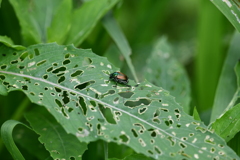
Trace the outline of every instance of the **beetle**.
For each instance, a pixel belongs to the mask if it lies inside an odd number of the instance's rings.
[[[115,83],[116,81],[116,85],[117,87],[117,83],[127,85],[125,86],[131,87],[131,85],[128,85],[128,77],[124,74],[120,72],[114,72],[110,74],[109,79],[110,80],[114,81]],[[136,87],[138,86],[137,84]]]

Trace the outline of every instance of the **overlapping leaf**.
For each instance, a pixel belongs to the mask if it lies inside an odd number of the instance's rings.
[[[68,133],[71,133],[84,142],[88,142],[101,139],[127,145],[134,149],[135,151],[157,159],[185,159],[189,158],[202,159],[239,159],[237,155],[226,145],[225,141],[215,134],[208,131],[206,126],[187,115],[174,99],[168,92],[147,82],[143,82],[137,88],[120,85],[116,88],[114,83],[108,81],[109,74],[118,70],[104,58],[98,56],[94,54],[89,50],[78,49],[72,46],[60,46],[56,44],[42,44],[31,46],[23,51],[17,51],[9,50],[4,46],[0,46],[0,79],[2,84],[9,91],[18,90],[22,90],[30,99],[33,102],[46,107],[48,111],[52,114]],[[130,80],[130,84],[135,83]]]

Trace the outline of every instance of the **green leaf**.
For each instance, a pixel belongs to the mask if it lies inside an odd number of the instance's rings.
[[[6,87],[4,85],[0,84],[0,95],[2,95],[6,96],[8,93]]]
[[[5,36],[0,36],[0,43],[1,43],[7,46],[17,50],[22,50],[26,48],[23,46],[18,45],[14,45],[13,42],[9,37]]]
[[[240,12],[239,10],[240,4],[239,0],[221,0],[223,1],[217,0],[212,0],[211,2],[223,13],[232,24],[238,31],[239,33],[240,31]]]
[[[82,143],[74,136],[70,134],[67,134],[65,130],[62,127],[47,110],[41,107],[38,107],[33,110],[32,111],[27,113],[26,116],[27,119],[33,128],[35,132],[36,132],[40,135],[39,140],[40,142],[44,144],[46,148],[54,159],[63,159],[69,157],[74,157],[75,159],[79,159],[87,148],[87,147],[86,143]]]
[[[23,40],[26,46],[33,44],[47,42],[48,38],[52,41],[59,41],[61,42],[66,33],[69,26],[69,21],[70,17],[68,17],[70,13],[70,8],[71,2],[67,0],[50,0],[52,1],[44,0],[31,0],[33,1],[24,0],[20,1],[10,0],[10,4],[11,3],[15,11],[19,21],[21,28]],[[61,22],[57,21],[61,18]]]
[[[103,18],[103,24],[106,29],[115,42],[125,59],[132,74],[136,82],[138,83],[138,79],[130,57],[131,53],[131,49],[129,45],[127,40],[124,35],[117,23],[111,14],[109,13],[108,15]]]
[[[226,112],[211,125],[211,129],[213,129],[215,133],[216,133],[223,138],[227,142],[232,139],[235,135],[237,133],[240,131],[240,116],[239,118],[240,112],[240,104],[238,104]]]
[[[201,119],[199,115],[196,107],[194,107],[193,114],[193,118],[196,120],[201,121]]]
[[[72,5],[73,5],[71,0],[62,0],[61,2],[54,11],[52,18],[52,21],[50,25],[47,29],[47,34],[48,42],[56,42],[59,44],[63,44],[66,38],[71,25],[70,26],[72,10]]]
[[[145,69],[144,74],[147,80],[158,86],[160,86],[169,91],[171,92],[169,93],[175,97],[176,97],[176,101],[182,106],[184,107],[184,111],[189,114],[190,106],[189,108],[190,98],[190,86],[186,71],[185,71],[183,67],[176,59],[172,54],[172,50],[171,46],[167,43],[167,41],[165,37],[163,37],[158,40],[154,46],[153,50],[151,54],[147,60],[147,64]]]
[[[13,139],[12,134],[14,127],[19,124],[23,125],[28,128],[30,129],[29,127],[22,123],[14,120],[9,120],[5,122],[4,122],[2,126],[1,127],[1,136],[4,143],[6,147],[11,154],[14,159],[23,160],[25,160],[21,153],[15,144]]]
[[[65,44],[72,44],[72,42],[75,46],[79,46],[83,41],[90,33],[94,27],[97,23],[107,11],[111,9],[119,0],[92,0],[84,3],[83,4],[79,9],[77,9],[73,12],[73,16],[72,18],[70,31],[69,31],[67,39],[65,42]]]
[[[96,55],[89,50],[77,49],[71,45],[67,46],[62,46],[55,44],[40,44],[31,46],[23,51],[18,51],[13,54],[0,55],[0,64],[5,64],[6,66],[0,70],[0,79],[9,91],[22,90],[29,98],[33,102],[45,107],[55,118],[62,127],[69,133],[76,136],[81,141],[87,143],[101,139],[108,142],[114,142],[120,144],[124,144],[132,148],[137,152],[156,159],[181,159],[185,158],[206,159],[212,158],[225,159],[240,159],[226,144],[224,140],[215,134],[208,131],[205,125],[195,120],[184,112],[182,108],[169,93],[169,92],[148,82],[143,82],[137,87],[128,87],[120,84],[116,87],[114,82],[109,81],[109,74],[117,70],[107,59]],[[130,80],[130,84],[135,82]]]
[[[21,125],[17,125],[14,129],[13,134],[13,138],[15,142],[20,149],[22,154],[23,154],[25,159],[33,159],[46,160],[50,158],[51,158],[49,152],[45,149],[44,145],[40,143],[38,139],[39,137],[33,130],[29,130],[29,129]]]
[[[240,38],[240,33],[238,33],[236,32],[233,37],[231,43],[223,68],[221,74],[217,88],[216,93],[214,100],[214,104],[213,106],[211,118],[211,122],[214,122],[224,111],[229,104],[232,99],[237,88],[236,76],[234,72],[234,67],[237,62],[239,58],[240,44],[239,46]]]

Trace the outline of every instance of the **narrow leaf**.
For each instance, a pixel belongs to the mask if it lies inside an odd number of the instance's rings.
[[[108,15],[104,17],[102,23],[103,21],[103,26],[105,27],[107,31],[115,42],[125,59],[130,70],[136,82],[138,83],[138,78],[137,78],[135,70],[130,57],[131,53],[131,49],[129,45],[127,40],[124,35],[117,23],[113,17],[111,13],[108,14]],[[114,54],[113,52],[112,54]]]
[[[239,159],[237,155],[227,146],[224,140],[215,134],[208,131],[206,126],[185,113],[182,108],[169,93],[169,92],[146,81],[141,83],[138,87],[128,87],[120,84],[116,87],[115,82],[109,81],[109,74],[120,69],[114,67],[107,59],[96,55],[89,50],[77,49],[71,45],[67,46],[62,46],[55,44],[41,44],[31,46],[23,51],[18,51],[13,54],[0,55],[0,64],[5,64],[6,66],[0,70],[0,79],[9,91],[20,90],[24,92],[29,98],[33,102],[45,107],[55,118],[66,131],[66,132],[76,136],[81,141],[87,143],[101,139],[108,142],[113,142],[126,145],[132,148],[137,152],[156,159],[181,159],[185,158],[206,159]],[[134,83],[131,79],[130,84]]]
[[[239,46],[240,38],[240,33],[238,33],[236,32],[233,37],[231,43],[223,68],[221,74],[217,88],[214,100],[214,103],[211,116],[211,122],[214,122],[224,111],[232,99],[237,88],[236,76],[234,71],[234,67],[239,59],[240,44]]]
[[[21,153],[14,142],[12,135],[13,130],[15,126],[19,124],[23,125],[28,128],[30,129],[29,127],[22,123],[14,120],[9,120],[5,122],[4,122],[2,126],[1,127],[1,136],[4,143],[6,147],[12,156],[15,160],[25,160]]]
[[[238,31],[239,33],[240,31],[240,12],[239,7],[240,9],[240,1],[238,0],[212,0],[211,2],[223,13],[232,24]]]

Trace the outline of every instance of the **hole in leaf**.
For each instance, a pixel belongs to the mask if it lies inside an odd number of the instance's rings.
[[[65,57],[66,59],[70,57],[70,54],[68,53],[64,55],[66,56]]]
[[[4,75],[0,75],[0,79],[3,80],[5,79],[5,76]]]
[[[78,67],[77,63],[73,68],[77,68]]]
[[[61,82],[65,81],[65,76],[61,76],[58,80],[59,85]]]
[[[58,63],[53,63],[52,65],[54,66],[58,66]]]
[[[54,87],[56,92],[60,93],[62,90],[60,88]]]
[[[53,69],[53,67],[51,67],[46,70],[47,72],[51,72]]]
[[[61,111],[63,115],[67,118],[68,118],[68,116],[65,112],[64,108],[62,108]]]
[[[64,66],[57,68],[52,71],[52,73],[56,74],[60,72],[62,72],[66,70],[66,67],[62,67]]]
[[[84,89],[90,85],[94,84],[96,82],[94,81],[90,81],[83,83],[76,86],[73,88],[83,90]]]
[[[18,60],[14,60],[9,63],[14,64],[18,63]]]
[[[183,149],[187,147],[184,143],[180,142],[179,144],[182,149],[183,147]]]
[[[47,79],[48,77],[47,73],[46,75],[45,73],[43,76],[43,79]]]
[[[156,146],[155,145],[154,150],[159,154],[161,154],[161,150]]]
[[[149,105],[151,102],[151,100],[142,98],[136,101],[129,101],[131,100],[126,101],[124,105],[130,107],[136,107],[140,105]]]
[[[31,83],[31,79],[26,77],[24,77],[24,79],[26,82]]]
[[[158,117],[160,115],[160,111],[161,110],[157,109],[154,114],[154,117]]]
[[[190,133],[189,136],[190,137],[194,136],[194,133]]]
[[[114,118],[114,114],[113,116],[112,112],[110,108],[103,108],[105,107],[101,104],[99,104],[98,103],[99,109],[104,117],[108,123],[112,124],[116,124],[116,122]]]
[[[159,118],[155,117],[154,119],[153,117],[153,122],[157,123],[158,124],[162,123],[161,122],[161,120]]]
[[[148,153],[152,155],[153,155],[153,152],[150,150],[148,150]]]
[[[70,75],[72,76],[70,77],[75,77],[80,75],[84,72],[82,70],[78,70],[76,71]]]
[[[118,93],[121,97],[125,98],[129,98],[135,93],[131,92],[127,91],[128,92],[122,92]]]
[[[36,48],[34,50],[36,56],[39,56],[40,54],[39,50]]]
[[[86,66],[91,64],[92,62],[92,60],[90,58],[86,57],[85,57],[82,62],[82,66]]]
[[[36,64],[38,66],[43,65],[46,61],[47,60],[43,60],[41,61]]]
[[[5,57],[6,55],[7,54],[3,54],[1,55]]]
[[[1,69],[6,69],[7,67],[7,65],[3,64],[5,65],[1,65]]]
[[[30,92],[30,95],[34,96],[36,94],[34,92]]]
[[[35,56],[33,54],[29,54],[29,59],[31,59]]]
[[[142,107],[144,108],[141,108],[138,110],[139,114],[142,114],[146,112],[147,111],[147,107]]]
[[[28,52],[23,52],[21,56],[19,57],[21,61],[25,61],[23,60],[28,56]]]
[[[120,136],[119,137],[123,143],[128,143],[129,140],[128,137],[124,134]]]
[[[199,130],[203,133],[207,132],[206,131],[206,129],[202,127],[198,126],[194,129]]]
[[[19,69],[23,69],[27,67],[24,66],[19,66]]]
[[[79,100],[80,106],[82,110],[84,115],[86,115],[87,109],[86,105],[85,100],[83,97],[79,97]]]
[[[73,108],[68,108],[68,112],[71,113],[73,110]]]
[[[119,97],[116,97],[113,101],[114,104],[118,104],[119,102]]]
[[[167,140],[169,140],[172,147],[173,146],[175,145],[175,141],[177,140],[173,139],[173,137],[169,136],[168,135]]]
[[[115,90],[109,90],[109,91],[101,96],[105,97],[109,95],[115,94],[116,93]]]
[[[181,126],[181,124],[177,124],[177,126],[175,127],[180,128]]]
[[[25,86],[22,86],[23,91],[24,90],[28,90],[28,86],[27,85],[23,85]]]
[[[70,61],[71,60],[67,59],[63,61],[63,65],[66,65],[70,63]]]
[[[91,100],[90,102],[95,108],[97,106],[96,102]]]
[[[136,129],[131,129],[132,132],[134,137],[138,137],[138,135],[136,131],[134,130]]]
[[[165,108],[160,108],[161,110],[165,112],[169,112],[169,110]]]
[[[61,102],[57,99],[55,99],[56,104],[60,107],[62,107],[62,106]]]
[[[70,99],[69,100],[68,92],[67,91],[63,91],[63,96],[62,94],[63,98],[64,99],[62,99],[64,104],[65,104],[69,103]]]

